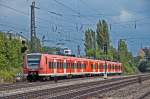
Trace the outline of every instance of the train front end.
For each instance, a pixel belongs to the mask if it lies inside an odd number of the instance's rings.
[[[39,79],[39,72],[40,68],[41,54],[39,53],[30,53],[32,54],[27,54],[25,57],[24,61],[24,65],[23,72],[24,70],[24,75],[27,79],[29,81],[33,81]]]

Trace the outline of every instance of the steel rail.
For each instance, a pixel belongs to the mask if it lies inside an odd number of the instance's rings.
[[[48,96],[50,99],[50,96],[59,96],[57,95],[61,92],[63,93],[62,96],[61,96],[62,98],[63,94],[66,94],[67,93],[66,90],[72,92],[70,91],[80,89],[77,91],[81,92],[80,93],[82,92],[80,91],[79,90],[81,90],[83,88],[87,88],[85,87],[91,86],[96,87],[94,86],[100,85],[105,86],[101,84],[104,84],[110,82],[115,82],[121,80],[129,79],[133,79],[133,77],[135,82],[138,76],[132,76],[130,77],[126,77],[118,79],[119,78],[115,79],[110,80],[112,79],[102,81],[92,82],[80,84],[71,85],[67,86],[65,86],[54,88],[42,90],[39,90],[31,92],[24,93],[20,94],[16,94],[8,96],[1,97],[4,99],[8,98],[6,99],[12,98],[10,99],[15,98],[26,98],[24,97],[29,98],[38,98],[40,95],[41,97]],[[145,74],[145,75],[140,76],[143,78],[144,78],[148,76],[149,78],[149,74]],[[82,96],[80,95],[78,95],[78,96]],[[90,90],[89,88],[88,90]],[[83,93],[82,95],[83,96]]]

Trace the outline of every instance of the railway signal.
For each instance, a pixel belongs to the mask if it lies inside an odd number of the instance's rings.
[[[22,45],[23,45],[21,48],[21,53],[25,53],[25,52],[27,49],[26,42],[24,41],[22,41]]]
[[[104,46],[105,59],[105,68],[104,79],[108,78],[107,77],[107,62],[106,64],[107,56],[108,52],[107,43],[105,43]]]
[[[104,46],[104,53],[107,54],[108,52],[107,43],[105,43]]]

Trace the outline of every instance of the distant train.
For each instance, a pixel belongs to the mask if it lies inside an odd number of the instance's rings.
[[[36,53],[30,53],[32,54],[27,54],[24,59],[24,64],[23,71],[26,78],[27,76],[27,80],[29,80],[29,81],[42,79],[43,80],[47,80],[51,78],[63,76],[64,77],[80,76],[84,75],[84,76],[88,75],[105,74],[103,73],[112,74],[121,74],[122,72],[122,64],[118,62],[114,62],[101,60],[95,60],[91,59],[81,58],[66,56],[55,55]],[[106,64],[108,65],[105,65]]]

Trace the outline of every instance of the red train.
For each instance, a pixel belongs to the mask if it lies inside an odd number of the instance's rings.
[[[62,76],[66,77],[67,76],[84,75],[105,74],[103,73],[112,74],[118,74],[122,73],[122,64],[118,62],[114,62],[101,60],[97,60],[82,58],[73,57],[56,55],[44,54],[36,53],[26,54],[24,61],[24,69],[23,67],[24,74],[27,78],[28,80],[39,79],[49,79],[55,77]],[[108,65],[105,65],[106,64]]]

